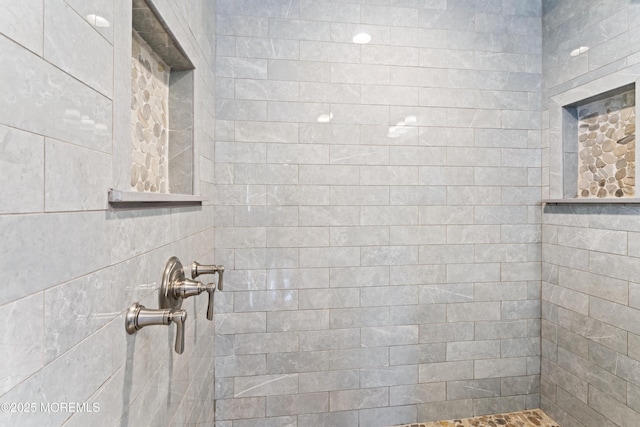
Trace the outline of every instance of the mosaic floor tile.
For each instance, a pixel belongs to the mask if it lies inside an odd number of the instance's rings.
[[[560,427],[560,425],[547,416],[542,410],[536,409],[510,413],[473,417],[474,418],[446,420],[422,423],[415,423],[396,426],[397,427]]]

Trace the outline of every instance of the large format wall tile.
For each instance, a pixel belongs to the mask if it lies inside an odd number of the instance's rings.
[[[1,109],[6,112],[0,120],[3,124],[104,152],[111,153],[111,139],[112,123],[111,102],[106,98],[54,66],[3,37],[0,41],[0,60],[4,64],[0,71],[0,78],[4,95],[0,100]]]
[[[41,55],[43,51],[43,10],[44,2],[40,0],[28,0],[19,2],[15,2],[11,0],[3,0],[0,6],[4,12],[0,18],[0,33],[13,40],[35,53]]]
[[[12,278],[13,283],[21,285],[8,288],[0,300],[6,302],[37,292],[59,283],[101,268],[110,264],[109,243],[104,214],[100,212],[87,212],[89,213],[34,215],[22,215],[0,216],[0,229],[7,242],[11,242],[11,251],[5,254],[0,262],[3,271]],[[26,269],[21,266],[25,260],[40,260]]]
[[[70,144],[46,138],[45,145],[45,210],[49,212],[57,211],[94,210],[104,209],[106,204],[105,194],[112,184],[111,157],[107,154]],[[66,167],[64,162],[72,162],[77,166],[73,168]]]
[[[44,185],[44,162],[45,158],[44,147],[44,138],[38,135],[3,126],[0,126],[0,150],[2,154],[0,161],[0,177],[2,200],[0,207],[0,213],[16,213],[41,212],[45,209],[43,205]]]
[[[79,16],[74,10],[61,0],[45,0],[45,11],[44,58],[111,99],[113,91],[113,46],[95,30],[83,16]]]

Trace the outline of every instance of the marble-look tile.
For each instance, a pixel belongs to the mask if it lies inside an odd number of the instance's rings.
[[[2,366],[0,393],[5,393],[44,366],[43,349],[44,326],[42,316],[44,302],[42,292],[3,306],[3,309],[7,315],[7,326],[4,330],[3,339],[5,350],[5,361]],[[41,319],[35,322],[34,319]]]
[[[331,186],[330,191],[330,201],[332,205],[347,206],[360,206],[365,205],[376,206],[389,204],[389,196],[390,190],[389,186],[369,186],[345,185],[343,186]],[[334,153],[337,151],[332,149],[331,152]]]
[[[353,410],[350,411],[326,412],[318,414],[312,414],[300,415],[298,418],[300,424],[305,425],[311,425],[321,427],[330,427],[338,425],[354,425],[358,424],[358,411]]]
[[[265,121],[267,118],[267,105],[266,101],[240,100],[234,100],[216,99],[216,116],[224,120],[252,120]]]
[[[306,310],[302,311],[274,312],[267,313],[267,323],[268,331],[283,331],[306,330],[326,330],[329,325],[329,310]]]
[[[358,387],[360,375],[358,370],[341,370],[337,371],[320,372],[304,373],[298,374],[299,384],[299,389],[301,393],[357,389]]]
[[[366,388],[389,386],[395,386],[409,384],[415,384],[417,381],[418,370],[416,365],[407,365],[405,366],[389,366],[378,368],[362,368],[360,371],[361,383],[361,387]]]
[[[44,13],[44,3],[40,0],[29,0],[17,3],[10,0],[3,0],[0,6],[4,12],[0,20],[0,32],[9,38],[24,46],[35,53],[41,55],[43,51],[43,35],[44,27],[43,23]]]
[[[341,411],[359,409],[381,407],[387,404],[389,397],[389,389],[385,387],[381,387],[377,388],[337,391],[330,392],[330,406],[337,411]]]
[[[357,304],[354,308],[332,308],[330,315],[331,328],[344,328],[367,327],[381,326],[385,326],[389,324],[389,313],[385,310],[369,307],[357,308]],[[338,363],[332,361],[334,365]]]
[[[239,144],[235,142],[217,141],[214,148],[215,162],[221,166],[224,164],[241,163],[264,163],[266,158],[266,144],[262,143],[256,143],[250,142]],[[228,204],[226,198],[222,197],[221,203]],[[221,181],[217,183],[222,185],[225,183]]]
[[[308,19],[326,21],[349,22],[359,22],[360,9],[360,5],[352,4],[340,5],[344,7],[339,9],[331,2],[322,2],[314,0],[301,0],[300,4],[301,14],[301,18]]]
[[[390,33],[391,29],[385,26],[359,24],[354,22],[335,22],[331,24],[331,41],[338,42],[349,43],[353,43],[353,37],[361,32],[365,32],[371,35],[373,43],[380,45],[385,45],[391,43]],[[335,6],[338,3],[334,3]]]
[[[399,66],[418,66],[420,61],[420,52],[418,48],[412,47],[382,46],[366,45],[362,47],[361,54],[361,63],[366,64],[377,64]]]
[[[298,261],[298,248],[249,248],[247,249],[239,249],[235,250],[235,267],[241,269],[286,268],[294,268],[304,265]]]
[[[322,62],[300,61],[272,60],[268,60],[268,73],[269,79],[293,82],[302,81],[312,81],[325,82],[330,80],[330,68],[328,63]]]
[[[50,139],[45,141],[45,210],[49,212],[59,211],[92,210],[105,209],[107,202],[106,194],[111,185],[111,155]],[[73,168],[67,167],[69,161],[77,166]]]
[[[44,140],[41,136],[6,127],[0,125],[0,150],[3,154],[0,160],[0,180],[2,187],[3,201],[0,207],[0,213],[16,213],[39,212],[43,211],[44,179]]]
[[[299,16],[300,4],[300,0],[270,0],[266,1],[258,0],[238,0],[236,3],[236,11],[241,14],[255,16],[265,16],[270,17],[295,19]]]
[[[390,84],[389,67],[384,65],[349,64],[331,63],[330,66],[330,73],[331,81],[336,83],[367,84]]]
[[[240,78],[263,79],[267,78],[267,59],[257,59],[233,57],[217,56],[216,59],[216,77]]]
[[[299,168],[299,181],[301,184],[318,185],[358,185],[360,177],[360,170],[358,166],[344,165],[301,165]]]
[[[361,227],[331,227],[331,246],[359,246],[380,245],[389,244],[389,235],[388,231],[374,226],[365,226]]]
[[[241,418],[245,418],[264,417],[266,412],[265,407],[265,397],[245,397],[247,398],[226,399],[216,400],[216,420],[231,420]]]
[[[359,62],[360,54],[360,49],[357,45],[341,43],[334,43],[322,41],[311,41],[300,39],[300,60],[346,63],[355,63]]]
[[[22,216],[18,215],[4,216],[0,217],[0,229],[7,240],[12,242],[12,251],[5,253],[0,262],[0,269],[12,277],[13,283],[17,285],[9,288],[0,299],[3,303],[22,297],[97,269],[107,265],[110,261],[108,234],[103,212],[89,212],[87,213],[35,215]],[[38,259],[47,260],[47,263],[38,263],[26,270],[20,267],[23,259]],[[72,258],[74,262],[65,262]]]
[[[235,99],[261,100],[284,101],[297,101],[299,97],[298,83],[294,81],[251,80],[246,79],[235,81]],[[281,80],[292,80],[283,77]]]
[[[63,356],[48,364],[42,369],[4,395],[8,402],[35,402],[40,410],[41,403],[65,402],[84,402],[102,384],[109,378],[111,372],[103,368],[111,365],[113,353],[110,337],[112,330],[105,328],[77,346]],[[55,423],[60,425],[68,416],[67,412],[45,411],[35,412],[4,412],[1,416],[2,423],[9,425],[38,425]],[[75,387],[68,387],[68,381],[74,382]]]
[[[300,298],[299,309],[318,309],[337,308],[358,307],[360,304],[360,293],[358,289],[352,288],[342,288],[338,289],[306,290],[299,291]]]
[[[217,378],[230,378],[236,376],[241,376],[262,375],[266,373],[266,360],[264,355],[243,355],[239,356],[216,356],[215,363],[215,367]]]
[[[279,19],[271,18],[268,30],[269,37],[276,38],[289,39],[305,41],[331,41],[331,24],[328,22],[323,22],[307,20],[299,20]]]
[[[324,352],[295,352],[272,354],[267,354],[267,372],[271,374],[296,373],[303,372],[329,370],[329,352]]]
[[[324,103],[305,103],[297,102],[271,101],[268,104],[268,109],[267,114],[270,121],[287,122],[315,123],[320,116],[331,113],[330,106]]]
[[[330,350],[356,348],[360,347],[360,334],[359,329],[353,328],[351,329],[314,330],[303,332],[300,335],[300,350],[307,351]]]
[[[300,95],[299,100],[303,102],[316,102],[343,103],[356,104],[360,102],[360,95],[361,89],[359,85],[342,83],[305,82],[299,82],[300,88]]]
[[[76,14],[74,10],[61,0],[47,0],[45,5],[44,40],[44,57],[51,62],[75,77],[84,82],[109,98],[113,95],[113,46],[97,33],[87,21]],[[83,43],[77,43],[77,39],[82,39]]]
[[[236,37],[234,41],[235,45],[233,53],[239,57],[255,58],[276,59],[293,60],[298,58],[300,50],[298,40],[274,39],[275,38],[264,39],[260,39],[244,37]],[[224,51],[218,54],[224,56],[231,56]]]
[[[142,210],[108,212],[106,226],[108,227],[111,238],[111,261],[116,262],[125,260],[133,256],[146,252],[152,248],[156,248],[168,243],[171,236],[171,219],[169,209],[160,209],[152,211]],[[155,231],[159,229],[165,231],[160,233]]]
[[[0,107],[8,113],[3,116],[2,123],[11,126],[104,152],[111,153],[112,108],[109,100],[45,61],[6,39],[1,39],[0,44],[0,60],[5,64],[0,71],[0,75],[6,96],[1,98]]]
[[[348,206],[301,206],[299,209],[299,224],[302,226],[354,226],[359,224],[360,210],[358,207]]]
[[[234,380],[234,398],[239,398],[287,394],[296,394],[298,390],[298,374],[286,374],[284,375],[268,375],[244,377],[236,377]]]
[[[114,282],[110,270],[102,270],[45,291],[45,302],[44,311],[45,325],[44,356],[48,363],[112,320],[120,315],[123,306],[118,304],[121,300],[117,296],[120,291],[117,287],[120,283]]]
[[[408,405],[406,406],[400,406],[366,409],[360,410],[360,423],[373,426],[373,425],[384,426],[397,421],[402,423],[409,422],[417,422],[417,405]]]
[[[375,246],[370,247],[363,247],[361,250],[361,265],[366,266],[391,265],[409,265],[418,263],[419,254],[419,250],[417,246],[385,246],[381,247]]]
[[[272,142],[291,143],[298,142],[298,135],[299,125],[295,123],[282,123],[242,121],[235,122],[235,141],[240,142]]]
[[[113,1],[102,2],[98,0],[85,1],[81,0],[70,0],[65,2],[76,11],[80,16],[84,17],[89,24],[104,37],[113,44],[114,32],[114,21],[115,17]],[[108,22],[106,23],[102,22],[98,17],[103,18]],[[90,15],[96,15],[95,19]]]
[[[329,147],[327,146],[312,144],[270,144],[267,149],[267,163],[286,164],[329,164]]]
[[[404,345],[417,344],[418,340],[418,329],[417,325],[403,325],[399,326],[372,327],[362,328],[362,345],[367,347],[382,346]]]
[[[520,357],[515,358],[507,358],[476,361],[474,367],[474,374],[476,378],[514,377],[526,375],[527,371],[526,362],[526,358]]]
[[[266,38],[269,30],[267,17],[259,17],[217,14],[216,29],[218,34],[224,35]]]
[[[443,382],[439,383],[435,383],[412,385],[405,385],[395,386],[390,388],[390,403],[394,406],[425,403],[430,402],[446,400],[446,383]]]
[[[307,414],[314,413],[324,413],[328,412],[329,406],[329,393],[323,392],[319,393],[310,393],[293,395],[267,396],[267,416],[270,417],[285,415]]]
[[[297,269],[271,269],[268,271],[267,284],[268,289],[295,289],[318,288],[325,288],[329,286],[329,270],[321,268],[299,268]]]

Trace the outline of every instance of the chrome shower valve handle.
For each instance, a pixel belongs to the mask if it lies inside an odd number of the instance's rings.
[[[209,321],[213,320],[214,293],[216,289],[216,285],[212,283],[206,285],[201,282],[186,278],[184,278],[180,281],[173,284],[173,291],[175,296],[184,299],[192,296],[199,295],[203,292],[208,292],[208,303],[207,314],[206,316]]]
[[[225,269],[224,265],[203,265],[194,260],[191,266],[191,273],[192,279],[194,279],[201,275],[206,274],[218,274],[218,282],[217,289],[221,291],[223,290],[223,274]]]
[[[175,346],[175,353],[182,354],[184,350],[184,334],[185,324],[187,317],[187,313],[184,309],[174,310],[169,308],[161,309],[148,309],[136,302],[131,305],[125,317],[125,326],[126,330],[129,334],[133,334],[139,330],[147,326],[158,325],[169,325],[174,322],[177,328]]]

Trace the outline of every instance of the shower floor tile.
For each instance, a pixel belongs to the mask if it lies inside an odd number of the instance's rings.
[[[560,425],[547,416],[541,409],[509,413],[474,417],[472,418],[447,420],[422,423],[414,423],[396,426],[397,427],[560,427]]]

